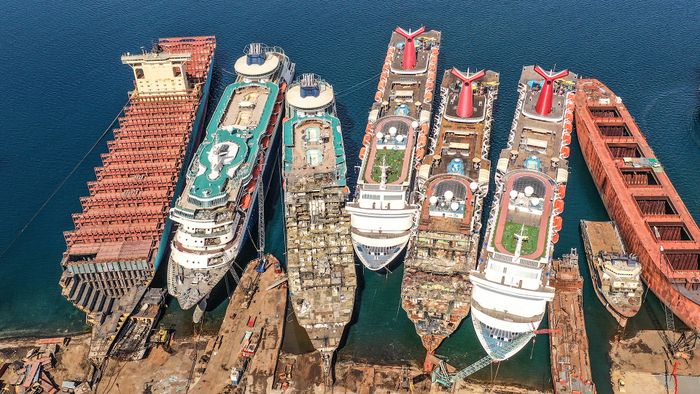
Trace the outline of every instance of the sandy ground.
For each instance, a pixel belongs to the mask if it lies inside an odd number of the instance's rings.
[[[163,348],[156,348],[151,351],[146,359],[134,362],[121,362],[114,360],[110,360],[101,381],[96,390],[96,394],[111,393],[186,393],[194,372],[195,361],[198,360],[211,337],[200,337],[196,340],[190,338],[172,343],[172,353],[168,354]]]
[[[642,331],[632,338],[613,343],[610,353],[611,363],[611,379],[615,393],[643,393],[648,394],[673,392],[673,384],[668,392],[664,380],[664,376],[673,370],[673,361],[669,359],[664,349],[664,343],[658,331]],[[679,359],[677,372],[679,376],[686,376],[691,378],[683,378],[679,380],[679,393],[696,393],[700,384],[700,361],[699,342],[689,360]]]
[[[135,362],[121,362],[114,360],[109,361],[103,378],[97,387],[95,392],[99,394],[108,393],[185,393],[192,373],[195,355],[199,355],[211,337],[201,337],[196,341],[192,338],[186,338],[182,340],[175,340],[172,344],[173,351],[170,355],[161,348],[156,348],[152,350],[146,359]],[[86,380],[89,372],[89,364],[85,361],[89,350],[90,334],[72,337],[67,347],[61,347],[56,356],[57,360],[56,367],[50,374],[60,386],[64,380],[81,381]],[[0,362],[18,360],[24,357],[29,349],[40,347],[35,345],[33,338],[0,341]]]

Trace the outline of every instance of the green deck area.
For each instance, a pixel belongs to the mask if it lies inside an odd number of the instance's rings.
[[[232,179],[241,180],[248,178],[252,171],[260,149],[260,142],[267,128],[280,89],[274,82],[237,82],[228,86],[222,96],[206,129],[206,138],[199,147],[193,159],[187,176],[194,179],[192,186],[188,191],[190,195],[201,200],[212,200],[223,197],[226,192],[226,187],[229,178],[228,174],[231,169],[236,169]],[[260,120],[254,130],[242,130],[234,129],[230,131],[219,128],[228,106],[238,89],[252,86],[259,86],[269,92]],[[212,164],[209,159],[212,148],[216,145],[227,142],[237,146],[235,157],[220,168],[218,176],[212,178]],[[199,165],[205,168],[204,172],[198,171]]]
[[[371,175],[373,180],[376,182],[381,182],[382,172],[382,166],[385,165],[388,167],[386,171],[387,176],[386,183],[392,183],[398,180],[401,174],[403,166],[403,162],[405,154],[405,150],[381,149],[377,149]]]
[[[328,113],[318,116],[299,118],[296,111],[293,116],[286,120],[283,124],[283,148],[284,172],[287,173],[291,171],[292,167],[294,150],[293,151],[294,141],[294,135],[295,127],[299,122],[303,122],[311,120],[321,121],[326,123],[330,123],[333,134],[333,140],[336,168],[336,172],[339,186],[347,186],[347,181],[346,177],[347,173],[346,159],[340,122],[336,116]]]
[[[520,233],[522,228],[522,234],[528,238],[522,242],[521,256],[526,256],[536,251],[538,240],[539,228],[534,226],[524,225],[513,222],[506,222],[501,242],[505,249],[511,253],[515,252],[517,241],[514,235]]]

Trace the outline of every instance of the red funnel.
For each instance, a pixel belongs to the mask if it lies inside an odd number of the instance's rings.
[[[462,118],[470,118],[473,114],[473,95],[472,82],[485,76],[485,71],[483,70],[471,75],[465,74],[454,68],[450,71],[455,77],[462,81],[462,87],[460,93],[457,109],[457,115]]]
[[[553,82],[558,79],[565,77],[569,74],[569,70],[564,70],[556,74],[550,74],[544,71],[541,67],[536,65],[534,69],[536,72],[544,78],[544,82],[536,107],[536,112],[541,115],[548,115],[552,111],[553,89]]]
[[[406,39],[405,44],[402,65],[403,69],[406,70],[414,69],[416,65],[416,52],[414,43],[414,39],[425,31],[425,27],[420,27],[417,31],[410,33],[399,27],[394,30]]]

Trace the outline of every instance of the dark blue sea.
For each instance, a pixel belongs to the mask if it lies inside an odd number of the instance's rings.
[[[298,72],[316,72],[335,85],[350,167],[358,165],[357,154],[377,82],[371,79],[380,71],[391,29],[398,25],[411,29],[422,25],[443,31],[440,67],[489,68],[501,73],[500,95],[496,106],[491,155],[494,159],[505,145],[517,96],[516,87],[522,65],[537,63],[546,68],[569,68],[583,76],[598,77],[620,95],[641,127],[692,214],[700,220],[700,96],[700,2],[694,1],[442,1],[272,1],[256,2],[203,0],[197,1],[102,2],[29,0],[5,2],[0,13],[1,93],[0,196],[0,337],[23,335],[49,335],[85,330],[83,316],[62,298],[57,284],[64,247],[63,231],[72,229],[71,214],[80,210],[79,197],[87,194],[86,182],[95,178],[93,170],[107,146],[102,140],[77,169],[70,174],[123,106],[133,82],[129,67],[120,64],[120,53],[150,46],[159,36],[216,35],[218,42],[212,99],[214,103],[232,77],[228,72],[246,44],[253,41],[282,46],[296,63]],[[423,349],[413,327],[399,303],[401,268],[386,276],[366,271],[358,298],[357,313],[339,357],[383,362],[422,361]],[[563,232],[555,253],[559,255],[581,245],[578,227],[579,219],[606,220],[606,214],[574,142]],[[518,383],[537,388],[550,388],[547,337],[541,337],[512,360],[477,374],[478,379]],[[593,296],[589,279],[584,289],[586,317],[594,376],[602,393],[610,392],[607,355],[608,339],[617,332],[613,321]],[[484,356],[468,320],[437,351],[462,367]],[[627,332],[656,327],[663,314],[658,301],[650,293],[643,311],[628,325]],[[280,254],[282,216],[277,193],[270,193],[268,240]],[[167,319],[184,325],[189,317],[172,309]],[[225,307],[221,303],[208,318],[213,326]]]

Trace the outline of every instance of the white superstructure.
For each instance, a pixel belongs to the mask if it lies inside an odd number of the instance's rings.
[[[480,343],[494,360],[506,360],[523,348],[543,319],[547,303],[553,299],[554,291],[549,282],[550,261],[562,222],[563,201],[568,173],[567,164],[570,148],[573,113],[573,92],[576,76],[565,71],[552,76],[538,67],[528,66],[523,69],[519,86],[520,94],[508,144],[499,157],[496,174],[496,190],[487,225],[486,234],[478,267],[469,274],[473,286],[471,310],[473,324]]]
[[[375,98],[368,120],[368,124],[360,153],[362,161],[354,201],[346,206],[351,216],[352,240],[356,254],[366,267],[374,271],[384,268],[400,254],[409,239],[414,226],[419,206],[413,202],[412,190],[415,164],[425,156],[427,144],[441,33],[422,28],[411,34],[397,27],[391,39]]]
[[[206,129],[207,135],[197,151],[188,171],[184,191],[170,212],[170,217],[178,226],[172,241],[168,269],[168,292],[176,298],[183,309],[188,309],[205,299],[211,290],[226,274],[234,262],[248,234],[251,213],[255,205],[259,183],[264,182],[263,176],[281,117],[284,90],[293,77],[294,65],[280,48],[251,44],[235,63],[236,81],[227,87]]]

